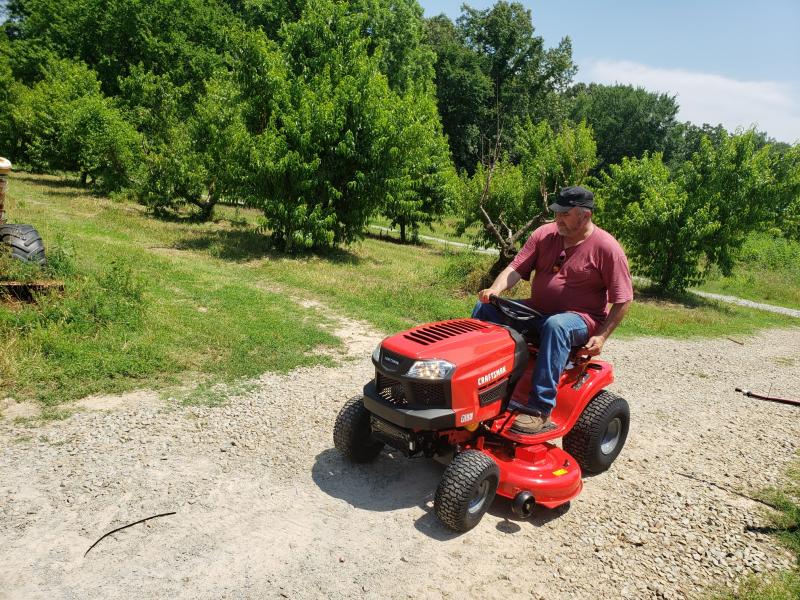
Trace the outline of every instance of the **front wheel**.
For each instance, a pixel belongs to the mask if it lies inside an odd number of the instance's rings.
[[[626,400],[608,391],[603,391],[589,402],[573,428],[563,439],[563,448],[576,459],[583,471],[588,474],[597,474],[607,470],[622,450],[627,437],[630,421],[629,407]]]
[[[456,455],[445,471],[435,494],[434,507],[437,517],[448,527],[459,532],[465,532],[476,526],[490,506],[495,496],[499,480],[499,469],[496,463],[484,453],[476,450],[467,450]]]
[[[364,406],[362,397],[358,396],[348,400],[342,408],[338,415],[334,426],[333,439],[335,447],[345,456],[354,462],[359,463],[369,462],[375,459],[384,447],[384,443],[374,439],[372,435],[370,423],[370,413]]]

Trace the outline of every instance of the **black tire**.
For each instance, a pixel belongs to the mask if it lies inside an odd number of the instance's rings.
[[[43,267],[46,263],[45,250],[41,237],[34,227],[30,225],[8,224],[0,225],[0,241],[2,245],[10,248],[11,256],[16,259],[37,264]]]
[[[630,421],[629,407],[626,400],[608,391],[602,391],[589,402],[573,428],[563,439],[563,448],[577,460],[583,472],[590,474],[602,473],[608,469],[622,450],[628,434]]]
[[[445,471],[435,493],[434,506],[436,515],[444,525],[458,532],[465,532],[476,526],[493,502],[499,481],[499,469],[496,463],[484,453],[476,450],[467,450],[456,455]]]
[[[384,447],[384,443],[373,438],[370,423],[370,412],[364,407],[361,395],[348,400],[339,413],[334,426],[333,439],[335,447],[345,456],[352,461],[358,463],[370,462],[375,459]]]

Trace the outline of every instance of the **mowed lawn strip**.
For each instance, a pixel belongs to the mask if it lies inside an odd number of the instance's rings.
[[[340,341],[321,327],[323,318],[261,285],[260,275],[240,265],[199,252],[175,250],[175,243],[203,225],[164,222],[151,218],[134,205],[92,197],[73,187],[52,187],[50,178],[43,184],[27,179],[13,179],[10,212],[15,222],[34,223],[47,243],[61,237],[72,247],[79,276],[67,279],[65,299],[51,298],[38,307],[0,306],[0,336],[4,341],[0,364],[0,394],[21,400],[34,399],[53,404],[99,392],[118,392],[140,387],[178,383],[192,373],[223,379],[255,376],[268,371],[286,371],[301,365],[330,364],[332,359],[316,350],[340,346]],[[103,279],[109,288],[88,295],[93,275],[115,271],[130,272],[142,290],[141,314],[129,324],[130,311],[123,301],[100,307],[100,312],[111,312],[111,319],[98,318],[96,308],[83,306],[100,298],[115,298],[119,281]],[[63,307],[75,303],[70,311]]]
[[[415,247],[371,238],[323,256],[288,256],[269,251],[265,236],[256,232],[257,212],[219,206],[215,223],[159,220],[149,215],[137,204],[93,196],[76,186],[52,178],[22,174],[11,177],[9,211],[13,221],[35,224],[47,244],[73,248],[78,276],[67,279],[67,303],[72,293],[78,303],[91,276],[107,283],[91,298],[115,297],[116,287],[124,290],[126,271],[142,286],[142,315],[127,325],[124,294],[106,310],[112,316],[90,328],[41,318],[43,308],[0,308],[0,331],[7,341],[0,359],[1,393],[22,399],[35,397],[51,405],[89,394],[176,383],[188,379],[227,380],[331,361],[320,347],[335,347],[341,343],[321,326],[326,314],[302,308],[286,296],[319,300],[335,313],[357,318],[388,334],[424,322],[469,316],[476,295],[464,285],[489,267],[493,258],[424,245]],[[711,336],[746,334],[765,327],[797,325],[797,319],[703,300],[665,301],[640,294],[616,335]],[[513,291],[516,296],[526,296],[529,289],[524,282]]]

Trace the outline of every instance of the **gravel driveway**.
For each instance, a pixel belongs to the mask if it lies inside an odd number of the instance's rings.
[[[735,386],[797,399],[800,388],[799,329],[774,330],[736,340],[673,341],[653,338],[610,341],[604,356],[615,363],[618,382],[611,388],[631,402],[632,422],[628,443],[610,472],[586,479],[583,493],[565,510],[538,509],[528,522],[515,519],[506,500],[498,499],[476,529],[459,536],[440,526],[432,511],[433,494],[444,467],[431,461],[384,452],[373,465],[350,466],[332,449],[331,430],[338,409],[372,376],[369,355],[380,336],[361,323],[342,320],[338,333],[346,340],[350,356],[339,367],[302,369],[281,376],[268,374],[220,408],[185,407],[148,392],[83,400],[69,419],[31,427],[12,419],[24,406],[7,406],[0,427],[0,592],[2,598],[527,598],[695,598],[711,586],[726,585],[745,575],[789,567],[793,558],[764,533],[766,507],[742,496],[782,482],[782,474],[800,446],[800,410],[748,399],[732,391]],[[137,525],[103,539],[85,558],[83,553],[105,532],[145,517],[172,511],[176,514]]]

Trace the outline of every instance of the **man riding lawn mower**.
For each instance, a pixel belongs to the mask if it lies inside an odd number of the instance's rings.
[[[347,401],[334,426],[334,446],[354,462],[365,462],[376,458],[386,443],[410,456],[453,457],[437,489],[433,506],[443,524],[457,531],[469,530],[479,522],[497,493],[512,500],[513,512],[524,518],[530,515],[536,502],[551,509],[572,500],[582,489],[581,472],[600,473],[608,468],[624,446],[629,424],[628,402],[603,389],[613,381],[612,365],[594,358],[624,316],[633,295],[626,257],[615,239],[592,223],[593,194],[582,187],[563,188],[552,206],[556,221],[536,229],[509,267],[500,274],[489,289],[481,291],[472,319],[459,319],[420,326],[385,339],[372,355],[377,377],[365,386],[363,395]],[[498,294],[534,272],[528,304],[501,298]],[[563,450],[550,442],[563,437]]]

